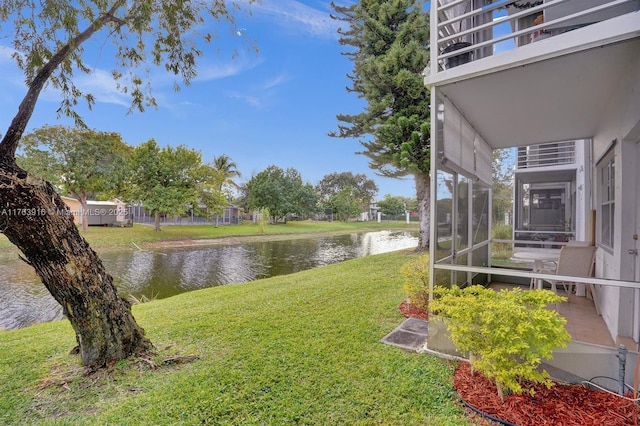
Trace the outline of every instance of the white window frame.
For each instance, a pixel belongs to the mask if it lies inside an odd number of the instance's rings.
[[[615,174],[615,149],[613,149],[616,141],[613,141],[609,149],[605,152],[597,163],[598,185],[598,208],[599,223],[598,230],[598,244],[609,251],[613,252],[615,241],[615,210],[616,198],[615,183],[616,179]]]

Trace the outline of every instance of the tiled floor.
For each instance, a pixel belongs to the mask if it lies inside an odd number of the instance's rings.
[[[601,316],[597,314],[593,301],[586,297],[570,295],[568,301],[559,304],[558,312],[567,319],[567,330],[575,341],[597,344],[612,347],[616,346]]]
[[[575,341],[596,344],[611,347],[616,347],[620,344],[625,344],[628,349],[633,350],[637,350],[637,345],[630,339],[621,339],[617,342],[614,341],[609,332],[604,321],[601,316],[597,314],[593,301],[586,297],[571,295],[568,301],[561,303],[558,307],[559,313],[567,319],[567,330]],[[490,286],[497,290],[504,288],[511,288],[515,286],[508,284],[499,284],[495,283]]]

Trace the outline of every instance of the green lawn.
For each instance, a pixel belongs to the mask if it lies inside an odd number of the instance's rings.
[[[109,249],[132,248],[134,243],[144,248],[145,244],[172,241],[211,239],[226,237],[260,236],[260,226],[251,222],[246,222],[239,225],[228,225],[216,227],[212,225],[187,225],[163,226],[160,232],[154,232],[152,226],[136,224],[131,228],[103,227],[91,227],[85,232],[80,231],[93,247],[99,249]],[[359,232],[380,230],[399,229],[418,230],[418,223],[407,224],[401,221],[367,222],[322,222],[310,221],[292,221],[285,224],[267,225],[264,229],[264,235],[284,235],[314,233],[345,232]],[[4,236],[0,234],[0,249],[13,246]]]
[[[458,405],[451,379],[452,364],[428,355],[412,353],[381,343],[380,339],[403,320],[396,308],[402,299],[400,267],[417,256],[408,251],[361,258],[299,273],[249,283],[211,288],[134,306],[134,314],[159,349],[158,357],[176,355],[198,355],[197,361],[175,366],[164,366],[155,371],[137,363],[121,362],[104,378],[83,378],[75,356],[66,355],[75,342],[72,330],[65,320],[0,334],[0,424],[197,425],[374,425],[473,425]]]

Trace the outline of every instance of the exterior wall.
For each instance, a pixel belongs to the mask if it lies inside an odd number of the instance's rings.
[[[440,282],[439,275],[454,277],[462,263],[456,261],[456,256],[436,249],[441,237],[437,180],[439,172],[453,171],[464,174],[467,157],[462,156],[456,168],[447,163],[441,164],[437,155],[443,142],[445,106],[437,102],[439,97],[448,99],[493,148],[506,148],[510,143],[520,146],[591,137],[593,145],[585,155],[587,161],[583,171],[576,169],[576,204],[580,203],[579,182],[583,179],[585,213],[595,210],[596,244],[600,243],[601,211],[596,163],[615,139],[615,207],[612,226],[614,231],[612,248],[597,247],[596,277],[628,281],[619,284],[635,288],[640,280],[640,259],[628,253],[631,248],[640,248],[640,242],[633,239],[633,234],[640,234],[640,136],[640,56],[637,52],[640,41],[640,11],[635,11],[639,2],[630,2],[625,5],[634,8],[617,13],[629,13],[606,20],[506,52],[498,52],[492,57],[472,57],[472,62],[445,68],[441,50],[451,41],[445,31],[438,31],[438,23],[444,20],[438,12],[444,2],[431,2],[431,66],[425,72],[425,83],[431,90],[431,133],[437,149],[432,149],[431,241],[430,286]],[[613,338],[630,336],[640,341],[640,290],[616,286],[614,282],[597,288],[602,315]],[[617,360],[612,350],[573,345],[553,359],[556,365],[585,378],[601,375],[616,377]],[[434,349],[448,352],[441,332],[430,323],[429,345],[443,346]],[[595,2],[589,0],[587,6],[580,0],[571,0],[571,6],[589,7]],[[455,213],[455,190],[447,207]],[[462,141],[448,138],[446,144]],[[589,214],[585,219],[587,225],[593,217]],[[607,0],[593,0],[604,3],[615,3]],[[496,25],[502,25],[503,20],[496,20]],[[482,268],[466,267],[468,271]]]
[[[72,216],[75,224],[77,224],[81,222],[79,222],[81,207],[79,200],[70,197],[62,196],[62,199],[69,209]]]
[[[525,182],[532,176],[536,178],[536,184],[563,184],[568,177],[565,173],[562,177],[552,177],[554,172],[561,172],[571,171],[573,176],[570,182],[567,195],[571,200],[572,210],[570,214],[573,236],[577,241],[590,241],[590,230],[591,190],[591,141],[587,139],[579,139],[574,142],[573,162],[559,165],[554,164],[555,158],[546,157],[542,159],[535,158],[534,154],[533,167],[528,164],[520,168],[517,161],[514,174],[516,185],[514,189],[514,237],[524,234],[525,229],[520,226],[524,215],[524,207],[522,201],[523,195],[519,186],[519,179]],[[548,182],[542,182],[538,180],[541,173],[547,175],[550,171]],[[521,157],[522,163],[527,163],[526,157]],[[549,165],[544,164],[547,158],[551,161]],[[531,211],[532,217],[535,211]]]
[[[589,213],[592,207],[591,200],[591,193],[589,190],[592,186],[591,176],[589,166],[591,163],[591,145],[590,141],[583,141],[585,142],[576,144],[576,158],[579,162],[576,173],[576,218],[575,235],[577,241],[588,241],[590,236],[589,233],[590,226]]]
[[[111,202],[93,201],[87,201],[87,207],[88,211],[83,211],[80,201],[74,198],[62,196],[63,200],[68,207],[75,223],[82,224],[84,220],[88,220],[88,225],[111,225],[117,222],[126,222],[129,218],[126,203],[117,199]]]
[[[627,249],[634,247],[632,236],[635,232],[636,212],[640,207],[635,186],[639,178],[635,161],[635,144],[640,136],[636,134],[640,121],[640,70],[640,57],[629,58],[629,65],[625,75],[620,76],[618,89],[607,103],[598,132],[593,138],[594,160],[600,159],[613,140],[617,141],[614,147],[616,166],[614,251],[610,252],[600,246],[596,258],[596,277],[634,280],[634,267],[635,257],[627,253]],[[632,290],[622,290],[618,288],[602,288],[598,289],[601,297],[601,310],[612,336],[631,336],[630,324],[633,316]],[[598,184],[594,188],[594,209],[598,210]],[[597,174],[594,166],[593,175],[597,179]],[[637,341],[639,336],[633,336]]]

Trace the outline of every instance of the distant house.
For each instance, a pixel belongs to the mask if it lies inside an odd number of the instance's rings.
[[[165,214],[160,214],[160,220],[161,224],[185,225],[196,224],[212,224],[216,225],[229,224],[239,224],[242,220],[242,212],[241,208],[231,205],[227,205],[223,210],[221,216],[213,216],[206,212],[206,206],[200,205],[200,212],[185,208],[184,214],[176,216],[169,216]],[[150,224],[154,222],[154,214],[143,206],[139,204],[129,206],[130,218],[134,223]]]
[[[75,224],[80,224],[79,219],[81,210],[81,206],[80,201],[74,198],[69,197],[65,196],[60,196],[68,208],[73,219]]]
[[[227,205],[224,209],[221,217],[217,216],[215,218],[216,225],[221,224],[236,224],[240,223],[241,217],[241,210],[239,207],[232,205]]]
[[[127,223],[130,219],[129,212],[126,203],[118,199],[107,201],[99,201],[91,200],[87,201],[87,208],[83,209],[79,200],[71,197],[61,196],[62,199],[69,209],[75,224],[81,224],[87,219],[89,226],[110,226]]]

